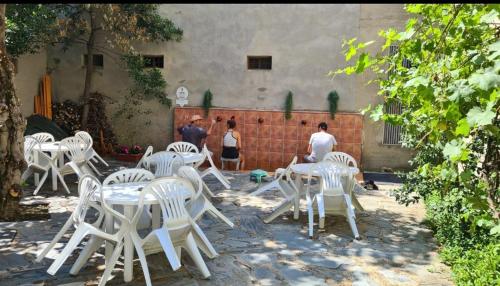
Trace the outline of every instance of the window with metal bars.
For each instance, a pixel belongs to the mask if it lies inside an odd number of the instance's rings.
[[[143,55],[144,63],[145,68],[164,68],[164,56],[162,55]]]
[[[103,59],[103,55],[101,54],[94,54],[93,57],[93,66],[99,68],[103,68],[104,61]],[[86,53],[83,58],[83,65],[86,66],[87,64],[87,60],[88,56]]]
[[[401,126],[392,124],[385,121],[384,125],[384,129],[383,144],[386,145],[401,145]],[[395,101],[397,102],[385,103],[384,106],[384,112],[387,114],[402,114],[402,107],[401,102]],[[394,55],[398,50],[398,45],[391,45],[389,48],[389,55]],[[403,59],[402,65],[407,68],[411,68],[411,63],[408,59]]]
[[[272,68],[272,56],[247,56],[247,68],[250,70],[271,70]]]

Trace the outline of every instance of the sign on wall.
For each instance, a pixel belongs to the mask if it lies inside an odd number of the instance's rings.
[[[181,106],[182,107],[187,104],[188,104],[188,99],[187,101],[188,95],[188,91],[186,87],[182,86],[181,86],[177,89],[176,94],[176,104]]]

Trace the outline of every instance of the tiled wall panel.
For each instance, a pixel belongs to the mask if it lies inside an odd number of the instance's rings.
[[[354,113],[337,113],[334,120],[330,119],[329,113],[325,112],[300,111],[292,112],[292,119],[284,120],[284,111],[270,111],[215,108],[210,109],[209,118],[219,118],[223,119],[215,125],[207,141],[207,146],[214,154],[213,158],[216,165],[220,167],[220,158],[222,147],[222,137],[226,129],[226,122],[231,116],[235,116],[237,124],[236,130],[240,131],[242,138],[242,151],[246,159],[245,168],[250,170],[258,168],[270,171],[274,171],[277,167],[284,167],[292,160],[293,156],[298,155],[298,162],[302,162],[307,150],[308,141],[312,133],[317,132],[317,125],[324,120],[328,125],[328,132],[335,136],[338,144],[336,150],[351,154],[361,166],[362,135],[363,125],[362,115]],[[201,108],[193,107],[176,107],[174,115],[174,126],[177,127],[187,123],[193,114],[205,115]],[[176,141],[182,140],[180,134],[175,130],[174,137]],[[208,128],[210,123],[208,119],[203,121],[202,126]]]

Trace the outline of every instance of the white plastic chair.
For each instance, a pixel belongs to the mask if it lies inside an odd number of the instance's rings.
[[[75,133],[75,137],[78,137],[82,139],[89,147],[87,152],[86,153],[86,158],[87,162],[89,165],[99,176],[103,176],[97,169],[93,164],[91,161],[98,162],[97,159],[99,159],[104,165],[109,166],[109,165],[93,148],[93,140],[90,134],[84,131],[79,131]]]
[[[40,142],[35,138],[31,136],[24,136],[24,158],[28,165],[28,167],[23,173],[21,177],[21,181],[24,181],[28,178],[34,173],[43,173],[42,177],[40,181],[33,194],[36,195],[45,181],[48,175],[51,168],[58,169],[55,165],[55,161],[48,155],[41,151]],[[56,172],[66,191],[69,195],[70,192],[68,188],[65,183],[63,178],[59,172]],[[38,156],[37,160],[35,160],[35,156]]]
[[[350,155],[346,153],[342,152],[330,152],[326,154],[325,155],[322,161],[326,161],[339,162],[344,164],[347,166],[352,166],[357,168],[357,164],[354,158]]]
[[[339,163],[335,164],[327,165],[318,170],[320,177],[320,192],[313,197],[312,204],[312,208],[316,207],[319,217],[319,228],[324,228],[325,214],[331,214],[341,215],[346,216],[355,238],[359,240],[359,235],[355,221],[355,214],[350,195],[344,189],[341,178],[347,174],[351,174],[343,163]],[[312,211],[308,203],[309,219],[309,236],[312,237],[313,231]],[[310,195],[309,189],[311,184],[308,184],[308,189],[305,196],[309,197]]]
[[[166,149],[166,151],[170,151],[182,153],[185,152],[190,152],[199,153],[198,147],[192,143],[180,141],[178,142],[174,142],[168,145]]]
[[[72,213],[70,222],[77,228],[62,251],[50,266],[46,272],[52,275],[55,275],[59,269],[74,250],[87,235],[91,235],[91,240],[96,238],[113,242],[117,244],[111,258],[116,261],[123,247],[123,241],[124,233],[129,230],[125,227],[113,234],[107,233],[92,224],[85,222],[85,217],[92,201],[98,199],[99,192],[101,196],[101,204],[105,209],[107,214],[114,215],[113,211],[104,203],[102,191],[100,193],[101,185],[96,178],[90,175],[84,175],[79,182],[79,187],[80,199],[74,212]],[[87,258],[91,255],[83,252],[77,261],[74,266],[81,263],[78,260],[83,260],[82,257]],[[104,285],[109,277],[109,275],[107,276],[103,275],[99,284],[100,285]]]
[[[349,167],[353,167],[357,168],[357,164],[355,159],[350,155],[346,153],[342,152],[328,152],[324,157],[323,161],[330,162],[338,162],[343,164]],[[359,185],[355,180],[355,178],[351,177],[343,177],[343,184],[349,187],[349,194],[351,198],[356,209],[363,211],[365,210],[354,195],[353,192],[355,185]]]
[[[261,186],[255,191],[250,194],[252,196],[256,196],[266,191],[277,189],[279,190],[286,196],[287,191],[283,190],[289,187],[291,185],[295,186],[294,185],[293,181],[291,179],[291,167],[297,163],[297,156],[294,156],[294,157],[289,165],[278,174],[280,175],[275,176],[275,180],[267,184]]]
[[[240,166],[240,159],[239,157],[234,159],[226,158],[225,158],[221,156],[220,158],[221,162],[221,170],[224,170],[225,166],[225,162],[231,162],[236,163],[236,167],[235,170],[238,171]]]
[[[180,167],[184,166],[184,162],[183,157],[179,154],[175,152],[165,151],[160,151],[146,158],[144,162],[151,167],[153,164],[155,170],[154,174],[156,178],[168,176],[172,176],[177,173],[177,171]]]
[[[54,136],[52,134],[45,132],[40,132],[38,133],[32,134],[31,136],[35,138],[35,139],[41,143],[48,142],[55,142]]]
[[[234,224],[216,208],[212,204],[202,193],[203,189],[203,181],[199,174],[193,167],[188,166],[184,166],[179,169],[178,174],[181,177],[188,179],[192,184],[196,191],[195,195],[190,200],[187,206],[189,212],[192,218],[196,221],[201,218],[201,217],[207,211],[212,217],[220,219],[227,224],[232,228],[234,227]]]
[[[90,175],[95,176],[91,168],[87,165],[86,154],[89,147],[81,138],[77,137],[69,137],[62,140],[59,145],[59,153],[62,157],[62,149],[66,147],[69,151],[65,152],[70,161],[58,169],[62,177],[63,176],[70,174],[76,173],[79,179],[86,174]]]
[[[129,168],[131,169],[126,169],[115,172],[109,175],[103,182],[103,186],[114,184],[137,182],[151,181],[155,179],[154,174],[149,171],[143,169],[137,168]]]
[[[148,146],[148,147],[144,153],[142,157],[138,163],[136,167],[137,168],[143,168],[149,170],[149,166],[145,162],[147,158],[153,154],[153,146]]]
[[[184,180],[179,178],[166,177],[155,180],[144,188],[141,194],[137,211],[130,223],[131,227],[130,234],[137,253],[139,257],[147,285],[151,286],[151,281],[147,264],[146,255],[154,252],[159,243],[174,271],[180,268],[180,252],[182,247],[188,252],[202,274],[204,278],[210,277],[210,273],[197,247],[214,257],[218,255],[217,253],[200,228],[189,215],[185,207],[186,194],[182,189],[190,188],[191,196],[194,192],[190,183],[183,183]],[[138,220],[144,206],[144,198],[148,195],[153,195],[158,201],[160,205],[163,218],[163,225],[157,229],[153,229],[146,237],[141,238],[134,227]],[[116,264],[116,259],[112,259],[107,266],[103,277],[108,277]]]
[[[201,172],[200,176],[203,178],[208,175],[211,174],[215,176],[224,186],[227,190],[231,188],[229,180],[221,173],[215,165],[212,159],[209,151],[206,145],[205,143],[202,151],[208,159],[211,166]]]
[[[298,219],[299,215],[299,208],[300,192],[299,190],[291,178],[291,166],[295,164],[297,160],[297,156],[295,156],[291,163],[286,169],[278,178],[271,182],[263,186],[249,195],[253,196],[258,195],[263,192],[268,190],[277,189],[282,193],[285,199],[281,204],[274,208],[271,214],[267,217],[262,220],[266,223],[269,223],[279,216],[288,211],[293,205],[294,213],[294,219]]]
[[[49,245],[44,248],[44,250],[37,255],[36,262],[40,262],[62,237],[68,230],[74,222],[74,216],[78,216],[77,212],[81,211],[77,207],[75,209],[61,229],[49,244]],[[100,205],[98,201],[91,200],[90,200],[87,205],[98,211],[99,215],[95,222],[91,224],[97,228],[100,227],[104,217],[104,211]],[[95,180],[95,178],[90,175],[85,175],[87,176],[82,177],[79,183],[78,190],[80,198],[81,192],[92,186],[91,180]],[[89,178],[89,182],[82,182],[85,177]],[[84,185],[86,184],[91,184],[91,185]]]

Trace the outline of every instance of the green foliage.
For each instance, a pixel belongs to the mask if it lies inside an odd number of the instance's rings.
[[[328,95],[329,106],[329,110],[331,119],[335,119],[335,114],[337,111],[337,105],[339,97],[337,92],[335,91],[331,91]]]
[[[167,82],[163,77],[160,70],[156,68],[146,69],[144,67],[145,65],[144,60],[141,56],[130,54],[122,57],[122,58],[126,65],[129,76],[133,81],[132,87],[130,88],[128,93],[118,107],[114,117],[122,117],[129,120],[137,116],[148,115],[152,113],[151,109],[143,107],[143,102],[151,100],[156,100],[170,109],[172,103],[171,99],[167,98],[165,90],[167,86]],[[145,124],[150,124],[151,120],[147,120]],[[149,118],[146,116],[142,116],[142,118]]]
[[[380,51],[373,55],[366,52],[365,47],[370,43],[356,43],[356,39],[344,42],[346,61],[351,61],[349,66],[330,72],[330,75],[362,73],[369,70],[375,74],[380,90],[379,94],[388,103],[396,101],[401,102],[403,109],[402,115],[386,114],[382,104],[367,110],[373,120],[383,120],[392,124],[402,125],[402,146],[415,150],[416,154],[410,163],[415,169],[404,176],[405,184],[397,193],[397,200],[406,204],[415,202],[422,198],[426,201],[429,221],[434,229],[437,240],[447,249],[452,249],[460,259],[450,259],[457,283],[461,285],[498,285],[498,274],[493,278],[492,274],[495,269],[487,258],[494,254],[489,245],[497,249],[500,238],[500,193],[499,178],[500,156],[500,98],[498,90],[500,82],[500,26],[492,24],[499,20],[499,5],[471,4],[443,4],[437,5],[411,4],[404,7],[411,15],[404,31],[399,32],[393,28],[379,31],[384,43]],[[386,50],[391,44],[399,47],[395,53],[389,55]],[[475,277],[485,271],[484,279]],[[470,274],[464,274],[466,267],[470,267]],[[478,257],[483,257],[485,261],[480,262]],[[402,63],[409,60],[410,66]]]
[[[284,115],[286,120],[288,120],[292,118],[292,114],[291,113],[293,109],[293,93],[290,91],[289,91],[286,98],[285,105],[285,115]]]
[[[64,10],[63,5],[48,4],[8,4],[6,10],[6,43],[7,51],[11,57],[16,57],[28,53],[36,53],[42,48],[56,39],[57,31],[57,14]]]
[[[208,117],[209,111],[213,106],[212,103],[213,95],[210,90],[209,88],[204,94],[203,99],[202,106],[204,109],[204,113],[205,117]]]
[[[464,251],[459,247],[445,247],[440,254],[440,257],[447,263],[452,265],[453,277],[457,285],[500,285],[500,243],[491,243],[484,246],[480,246]]]

